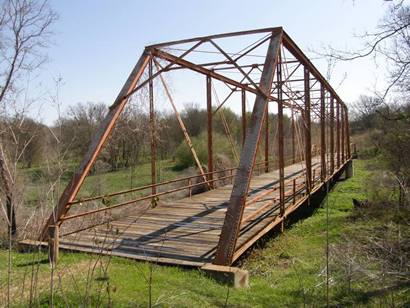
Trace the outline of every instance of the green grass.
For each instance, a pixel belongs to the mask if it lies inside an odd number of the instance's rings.
[[[161,266],[113,257],[111,258],[75,253],[62,253],[56,273],[56,282],[54,299],[57,306],[97,306],[100,302],[106,307],[110,301],[115,307],[147,307],[149,300],[149,277],[152,270],[152,303],[160,307],[217,307],[224,306],[228,294],[228,305],[234,307],[275,307],[326,306],[326,277],[325,273],[326,239],[326,206],[329,206],[329,241],[331,245],[337,243],[343,235],[368,227],[365,222],[359,223],[352,223],[351,217],[353,209],[352,198],[365,199],[364,184],[369,174],[366,168],[366,162],[358,160],[355,163],[355,176],[345,181],[339,182],[328,196],[328,200],[310,216],[293,224],[282,235],[272,238],[262,247],[254,249],[243,263],[243,268],[250,271],[250,289],[232,289],[209,278],[199,271],[167,266]],[[35,305],[48,306],[50,299],[50,268],[47,262],[37,265],[35,260],[46,260],[46,255],[42,253],[25,254],[12,252],[13,273],[12,278],[13,302],[18,306],[27,306],[29,299],[29,292],[21,287],[24,281],[27,290],[32,272],[38,272],[39,290]],[[360,294],[356,296],[345,295],[340,290],[337,273],[331,269],[330,303],[334,305],[342,303],[357,306],[372,306],[378,304],[379,297],[375,296],[363,300]],[[3,250],[0,253],[0,302],[4,302],[7,262],[7,251]],[[359,285],[356,291],[370,291],[380,286]],[[112,185],[126,175],[119,174],[107,179]],[[94,265],[96,270],[91,275],[90,270]],[[107,272],[102,269],[109,264]],[[345,296],[350,296],[350,301],[345,300]]]
[[[78,195],[80,197],[99,195],[123,190],[144,185],[151,183],[151,167],[150,163],[143,163],[135,167],[116,171],[94,174],[87,176]],[[26,183],[24,193],[25,203],[37,205],[39,198],[44,198],[45,193],[50,187],[50,183],[45,183],[41,180],[43,169],[38,167],[34,167],[29,169],[24,170],[24,175]],[[176,178],[181,175],[181,171],[175,169],[175,162],[169,159],[167,160],[161,160],[157,162],[157,181],[160,182]],[[78,166],[74,163],[69,163],[69,170],[62,177],[59,187],[59,192],[62,192],[65,187],[68,183],[71,177],[73,172]]]

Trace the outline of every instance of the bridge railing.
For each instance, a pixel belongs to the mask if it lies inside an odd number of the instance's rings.
[[[69,203],[69,206],[76,205],[83,205],[95,201],[99,201],[104,207],[94,209],[69,215],[65,215],[61,219],[62,222],[98,213],[110,211],[121,207],[128,206],[145,201],[151,201],[152,204],[156,204],[160,197],[165,196],[183,191],[187,191],[188,196],[193,196],[193,189],[203,186],[207,184],[212,184],[213,187],[217,187],[216,183],[221,182],[226,183],[227,180],[231,185],[236,174],[237,167],[228,168],[204,173],[207,179],[208,180],[204,181],[201,174],[178,178],[171,180],[155,183],[120,191],[102,195],[79,198]],[[260,161],[255,163],[254,174],[259,175],[265,172],[267,165],[270,170],[274,170],[277,165],[277,159],[272,159],[268,161]],[[135,198],[114,204],[110,204],[117,197],[131,194],[133,193],[140,193],[140,195]],[[150,190],[153,187],[159,188],[168,186],[172,184],[178,186],[178,184],[182,184],[181,186],[161,191],[154,194],[144,194],[144,191]],[[293,158],[286,161],[286,165],[293,163]],[[277,188],[272,189],[270,192],[274,192]]]

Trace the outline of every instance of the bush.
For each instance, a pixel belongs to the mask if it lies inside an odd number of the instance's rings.
[[[187,145],[184,139],[179,145],[176,150],[175,156],[176,158],[176,168],[180,170],[187,168],[191,166],[196,166],[195,161],[190,149]],[[233,159],[233,155],[231,147],[226,137],[220,134],[214,133],[213,136],[213,148],[214,158],[218,154],[222,154],[226,156],[230,159]],[[205,131],[198,136],[192,138],[192,143],[195,150],[202,165],[206,165],[208,160],[207,145],[207,135]]]

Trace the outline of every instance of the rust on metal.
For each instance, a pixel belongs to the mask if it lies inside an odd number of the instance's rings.
[[[89,172],[91,168],[102,148],[106,140],[111,132],[127,101],[128,100],[123,98],[135,87],[150,59],[150,56],[145,50],[134,68],[113,104],[114,108],[110,108],[109,112],[101,123],[80,165],[62,194],[57,205],[48,219],[44,227],[40,236],[40,240],[46,240],[48,236],[48,226],[59,224],[61,219],[68,211],[70,207],[68,204],[74,200],[86,176]]]
[[[278,63],[277,68],[277,88],[278,94],[277,92],[278,98],[278,151],[279,173],[279,189],[280,215],[284,217],[285,209],[285,192],[284,169],[284,134],[283,113],[282,90],[282,65]],[[279,52],[278,58],[281,63],[281,53]],[[283,223],[282,225],[282,232],[283,230]]]
[[[204,181],[208,180],[207,179],[201,163],[199,160],[198,156],[194,148],[190,137],[183,121],[177,109],[168,87],[163,76],[159,75],[160,79],[165,91],[167,97],[171,105],[180,127],[183,133],[186,143],[192,154],[198,169]],[[157,66],[158,69],[159,67],[159,63],[154,60],[154,61]]]
[[[346,126],[345,120],[344,109],[342,106],[340,111],[341,115],[341,162],[344,162],[345,158],[345,124]]]
[[[213,182],[212,184],[213,174],[213,149],[212,128],[212,80],[210,76],[206,76],[206,82],[207,104],[207,143],[208,165],[208,170],[209,174],[208,177],[208,181],[210,181],[211,188],[213,188]]]
[[[156,144],[156,121],[154,105],[153,82],[152,76],[153,74],[153,62],[152,57],[149,62],[149,111],[150,133],[151,159],[151,177],[152,191],[152,195],[156,195],[156,180],[157,182],[156,175],[156,151],[157,153]],[[152,197],[151,202],[151,206],[156,207],[156,199]]]
[[[335,170],[334,143],[334,130],[335,126],[334,124],[335,120],[334,107],[334,100],[333,96],[330,96],[330,171],[332,175]]]
[[[265,114],[264,118],[265,126],[265,138],[264,149],[265,167],[265,172],[268,173],[269,171],[269,104],[266,104]]]
[[[309,202],[311,195],[338,176],[351,160],[348,109],[336,92],[282,28],[266,28],[205,36],[151,45],[146,48],[97,131],[87,153],[43,228],[40,239],[50,241],[51,254],[58,255],[58,247],[93,252],[97,250],[87,233],[99,227],[95,225],[64,233],[60,232],[62,223],[100,213],[109,213],[122,207],[135,208],[160,200],[156,208],[150,208],[142,220],[127,227],[124,234],[132,233],[138,246],[121,248],[121,243],[129,240],[126,235],[111,235],[106,231],[115,250],[99,249],[100,253],[131,257],[136,259],[198,266],[205,261],[229,266],[262,236],[278,225],[283,232],[285,218],[305,202]],[[151,162],[151,184],[111,193],[77,198],[78,193],[129,98],[143,88],[148,89]],[[156,118],[157,108],[154,81],[157,77],[160,81],[198,169],[198,174],[161,182],[157,178],[157,147]],[[207,148],[207,172],[205,172],[164,78],[164,73],[172,73],[178,70],[187,70],[206,76]],[[235,137],[243,144],[238,167],[214,170],[214,152],[218,150],[213,143],[213,115],[219,112],[231,149],[235,150]],[[241,128],[237,136],[233,136],[223,112],[226,103],[240,93],[235,103],[241,107]],[[256,41],[237,52],[228,51],[222,41],[226,38],[238,38],[252,35]],[[148,228],[155,241],[167,241],[164,254],[153,243],[141,240]],[[229,89],[220,103],[216,89],[211,85],[214,79]],[[270,115],[268,105],[277,107],[277,127],[273,128],[269,121]],[[256,95],[251,116],[247,119],[247,94]],[[175,241],[173,231],[180,233],[181,218],[187,234]],[[196,55],[210,52],[221,56],[218,61]],[[60,246],[59,239],[84,234],[84,240],[65,240]],[[194,197],[194,190],[205,185],[212,189]],[[184,222],[200,220],[201,227],[213,225],[209,230],[198,232],[198,224]],[[127,225],[127,221],[115,218],[112,222],[121,227]],[[288,136],[285,114],[290,111],[290,131]],[[188,196],[180,202],[174,196],[182,192]],[[160,220],[163,216],[167,224],[152,224],[153,219]],[[264,55],[257,55],[259,47],[268,47]],[[77,206],[77,212],[67,214],[72,206]],[[200,49],[204,44],[214,49],[212,51]],[[258,146],[264,143],[264,149],[258,153]],[[230,182],[233,187],[223,186]],[[112,203],[106,204],[108,198]]]
[[[308,67],[304,67],[304,109],[303,118],[304,124],[303,126],[304,128],[305,157],[306,173],[307,189],[308,193],[311,189],[312,183],[312,159],[311,130],[311,115],[310,86],[310,82],[309,75],[310,77],[310,72]]]
[[[340,140],[340,106],[339,101],[336,100],[336,141],[336,167],[338,168],[340,165]]]
[[[325,99],[325,90],[323,85],[321,85],[321,89],[320,110],[320,145],[321,167],[321,181],[323,182],[325,181],[327,177],[326,162],[326,120]]]
[[[238,169],[231,194],[227,211],[221,233],[214,261],[215,264],[224,265],[230,265],[235,252],[235,248],[244,208],[247,193],[257,150],[257,146],[259,142],[263,122],[265,115],[265,110],[268,100],[266,96],[258,93],[256,97],[247,136],[241,155]],[[280,46],[282,32],[274,33],[271,37],[259,86],[265,93],[269,93],[272,86],[274,70],[277,62],[277,56]]]
[[[242,89],[241,91],[241,95],[242,113],[242,146],[244,145],[246,134],[247,127],[246,110],[246,91]]]

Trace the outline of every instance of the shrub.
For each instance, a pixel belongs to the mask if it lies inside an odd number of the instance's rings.
[[[191,166],[196,166],[195,161],[190,149],[187,145],[184,139],[179,145],[176,150],[175,156],[176,158],[176,165],[177,169],[183,169],[187,168]],[[228,140],[225,136],[215,133],[213,135],[213,149],[214,157],[218,154],[226,155],[229,159],[233,158],[232,150]],[[192,143],[195,150],[202,165],[206,165],[208,160],[207,145],[207,136],[205,131],[198,136],[192,138]]]

